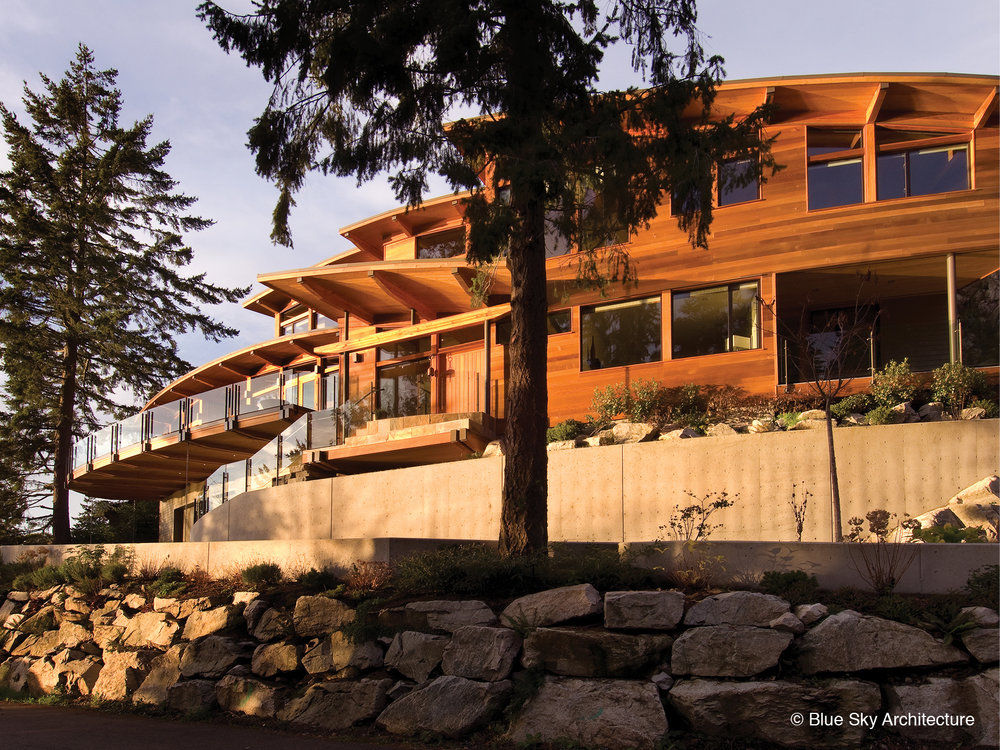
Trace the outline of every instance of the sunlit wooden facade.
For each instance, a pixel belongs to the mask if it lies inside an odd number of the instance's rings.
[[[692,248],[666,203],[649,227],[630,237],[627,248],[638,269],[638,283],[605,296],[578,288],[575,249],[554,247],[547,265],[550,313],[548,380],[551,423],[587,414],[595,387],[653,378],[665,384],[731,384],[756,393],[774,393],[792,382],[781,332],[804,316],[817,320],[858,300],[860,285],[879,310],[871,351],[873,365],[904,357],[925,372],[952,359],[997,371],[996,345],[968,323],[973,301],[995,293],[998,262],[998,110],[996,77],[934,74],[859,74],[739,81],[723,84],[714,108],[719,117],[746,112],[767,100],[775,104],[773,156],[784,168],[764,183],[718,196],[708,249]],[[266,481],[450,460],[480,449],[503,427],[509,273],[499,268],[486,305],[476,306],[472,293],[473,270],[465,264],[461,194],[431,199],[418,210],[393,209],[342,229],[354,248],[308,268],[263,273],[257,278],[264,288],[243,305],[274,320],[274,338],[199,366],[158,393],[137,418],[81,444],[70,487],[94,496],[151,499],[173,498],[181,509],[224,465],[247,460],[245,479],[221,485],[220,494],[256,475],[252,457],[295,424],[308,425],[285,474],[264,462]],[[288,445],[278,444],[274,464]]]

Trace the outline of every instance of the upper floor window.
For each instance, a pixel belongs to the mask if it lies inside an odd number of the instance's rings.
[[[455,257],[466,254],[465,227],[458,227],[453,229],[416,237],[416,258],[421,259],[438,259]]]
[[[760,183],[756,175],[751,176],[753,169],[753,161],[749,159],[731,159],[720,162],[718,170],[718,206],[724,206],[756,200],[760,199]]]
[[[431,340],[430,336],[424,336],[419,338],[396,342],[382,347],[377,347],[377,359],[379,362],[396,359],[424,353],[431,351]]]
[[[810,210],[861,203],[864,199],[863,178],[863,154],[862,133],[860,129],[817,129],[809,128],[807,132],[808,182],[808,206]]]
[[[336,320],[322,314],[316,314],[315,329],[319,330],[324,329],[339,328],[339,322]]]
[[[550,312],[547,317],[547,334],[550,335],[571,332],[571,311],[567,309],[557,311]]]
[[[877,132],[878,145],[877,168],[877,196],[879,200],[941,193],[969,188],[968,142],[955,143],[956,136],[919,132],[896,131],[878,127]]]
[[[672,293],[672,350],[674,358],[678,358],[759,348],[759,293],[757,281]]]
[[[661,307],[661,298],[657,296],[647,298],[581,308],[581,369],[586,371],[662,360]]]

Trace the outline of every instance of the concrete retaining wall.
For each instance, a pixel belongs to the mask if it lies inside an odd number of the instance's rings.
[[[826,439],[823,429],[752,435],[739,435],[576,449],[549,453],[549,538],[554,541],[629,542],[671,538],[667,526],[673,509],[692,503],[687,491],[700,497],[722,490],[737,498],[734,506],[718,513],[711,522],[723,526],[712,534],[715,540],[795,540],[795,522],[790,503],[793,487],[799,500],[809,491],[803,541],[830,541],[831,521]],[[378,537],[416,537],[458,539],[494,539],[498,538],[503,464],[500,457],[418,467],[298,483],[246,493],[204,516],[192,527],[192,541],[323,539]],[[916,515],[942,505],[960,490],[998,470],[1000,450],[997,420],[987,420],[835,429],[843,521],[880,507],[898,515]]]

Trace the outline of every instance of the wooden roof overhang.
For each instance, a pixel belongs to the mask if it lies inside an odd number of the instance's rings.
[[[219,422],[194,428],[185,437],[178,433],[153,439],[149,443],[130,446],[114,456],[103,456],[89,466],[74,470],[69,483],[70,489],[90,496],[111,499],[157,500],[184,489],[189,484],[202,481],[222,465],[249,457],[309,410],[293,405],[240,416],[234,423]]]
[[[476,272],[459,258],[435,260],[411,260],[345,264],[320,268],[308,268],[260,275],[258,279],[261,283],[290,297],[329,317],[339,317],[346,312],[367,325],[399,318],[415,309],[420,317],[426,320],[468,311],[474,308],[471,284]],[[491,294],[502,296],[510,294],[510,275],[505,266],[495,272]]]
[[[375,470],[449,462],[466,458],[473,452],[482,452],[492,439],[491,435],[483,434],[471,427],[449,430],[420,436],[354,446],[347,445],[307,452],[303,458],[306,463],[322,466],[328,470],[343,473],[356,473]]]
[[[380,259],[384,257],[384,244],[387,239],[400,236],[411,237],[427,232],[462,219],[464,215],[462,200],[471,194],[467,192],[459,192],[430,199],[415,207],[397,207],[364,219],[341,228],[340,234],[358,247],[368,251],[373,258]]]

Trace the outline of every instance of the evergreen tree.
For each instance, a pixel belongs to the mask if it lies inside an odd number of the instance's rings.
[[[146,501],[117,501],[85,499],[81,511],[74,520],[72,537],[75,541],[96,544],[134,542],[157,542],[159,535],[159,518],[157,504]]]
[[[42,75],[42,92],[24,89],[23,102],[32,124],[22,124],[11,110],[0,104],[0,112],[11,167],[0,175],[0,365],[5,382],[2,396],[7,411],[0,429],[0,457],[22,457],[30,477],[51,477],[53,539],[57,544],[70,541],[68,479],[74,438],[94,429],[102,417],[120,416],[134,398],[146,396],[191,367],[178,354],[174,334],[195,329],[214,341],[237,333],[199,310],[204,305],[236,300],[247,291],[208,284],[203,275],[184,276],[179,270],[193,258],[181,234],[206,228],[212,222],[186,213],[196,199],[177,192],[176,183],[162,168],[171,146],[166,141],[147,146],[153,123],[150,116],[124,128],[118,122],[123,99],[115,86],[117,70],[95,70],[92,52],[82,44],[69,70],[59,82]],[[25,492],[15,478],[4,483],[7,495]]]
[[[472,190],[463,208],[470,226],[468,259],[485,267],[504,261],[511,273],[510,377],[506,384],[505,466],[500,543],[505,554],[531,553],[546,548],[546,234],[577,244],[580,280],[599,285],[634,281],[635,270],[624,247],[599,248],[604,239],[645,226],[671,191],[684,197],[678,221],[696,246],[707,244],[715,166],[723,158],[745,158],[749,168],[719,174],[723,187],[748,184],[775,166],[760,130],[768,114],[763,107],[741,121],[710,116],[722,59],[706,57],[699,43],[694,0],[614,0],[610,2],[542,0],[256,0],[253,14],[237,16],[208,1],[198,11],[224,49],[236,51],[275,85],[271,100],[248,134],[259,172],[279,185],[272,238],[290,245],[287,221],[294,194],[310,171],[356,176],[360,183],[386,171],[399,200],[417,206],[433,172],[445,177],[454,188]],[[644,76],[644,87],[603,93],[596,90],[598,68],[606,49],[618,41],[632,46],[634,68]],[[444,120],[459,106],[478,110],[479,116],[444,125]]]

